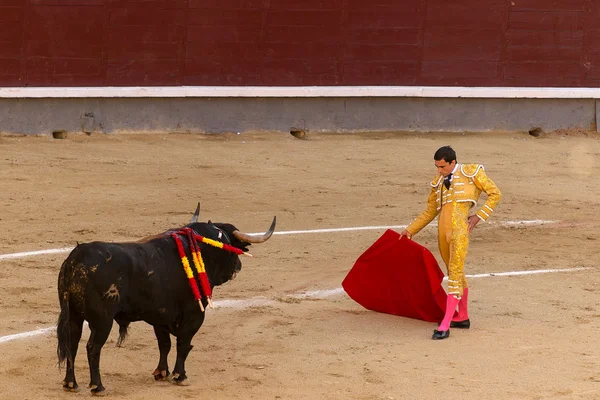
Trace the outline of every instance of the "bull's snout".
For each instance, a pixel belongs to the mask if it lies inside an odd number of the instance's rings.
[[[242,266],[241,262],[238,257],[235,262],[234,269],[233,274],[232,272],[231,280],[233,280],[241,270]]]

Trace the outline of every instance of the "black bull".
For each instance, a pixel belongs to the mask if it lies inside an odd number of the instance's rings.
[[[57,329],[59,366],[66,360],[67,368],[63,386],[67,390],[76,390],[78,386],[75,378],[74,365],[84,320],[88,322],[91,333],[86,347],[90,374],[90,389],[95,394],[104,391],[99,370],[100,352],[109,335],[114,320],[120,325],[118,346],[126,336],[129,323],[142,320],[153,326],[158,343],[160,357],[154,376],[156,380],[165,379],[170,375],[167,359],[171,346],[170,334],[177,337],[177,355],[172,379],[179,384],[186,384],[185,360],[192,347],[191,340],[203,323],[205,315],[193,295],[175,242],[168,232],[132,243],[117,243],[95,242],[78,245],[62,264],[58,281],[58,291],[61,310]],[[253,236],[242,233],[229,223],[197,223],[198,210],[188,226],[201,236],[226,243],[246,251],[251,243],[265,242],[273,233],[275,226],[275,217],[267,233],[261,236]],[[241,268],[241,262],[235,254],[200,242],[201,253],[211,288],[222,284],[233,278]],[[181,236],[188,259],[192,262],[187,239]],[[203,298],[203,306],[208,304]]]

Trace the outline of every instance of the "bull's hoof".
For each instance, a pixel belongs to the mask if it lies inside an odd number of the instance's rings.
[[[155,381],[160,381],[167,380],[170,374],[171,373],[167,370],[162,370],[156,369],[153,373],[153,374]]]
[[[79,391],[79,387],[77,383],[73,381],[74,382],[67,382],[63,381],[63,389],[66,391],[73,392],[77,392]]]
[[[173,376],[173,383],[174,383],[181,386],[189,386],[190,384],[187,378],[188,377],[184,375],[180,375],[176,373],[174,373]]]
[[[186,378],[182,378],[178,379],[173,379],[173,382],[180,386],[189,386],[190,384],[189,380]]]
[[[105,389],[102,385],[98,386],[99,385],[90,385],[90,390],[92,395],[100,396],[104,396],[106,394],[106,390]]]

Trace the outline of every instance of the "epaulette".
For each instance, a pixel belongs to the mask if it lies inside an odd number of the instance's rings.
[[[433,187],[438,187],[443,181],[444,177],[441,175],[437,175],[432,181],[430,184]]]
[[[478,173],[480,169],[484,170],[484,169],[483,165],[479,164],[462,164],[460,170],[461,168],[461,172],[467,177],[471,177],[470,178],[474,177]]]

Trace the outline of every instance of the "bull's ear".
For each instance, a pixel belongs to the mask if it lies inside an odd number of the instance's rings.
[[[199,215],[200,209],[200,202],[198,202],[198,204],[194,214],[191,220],[190,224],[198,222]]]

